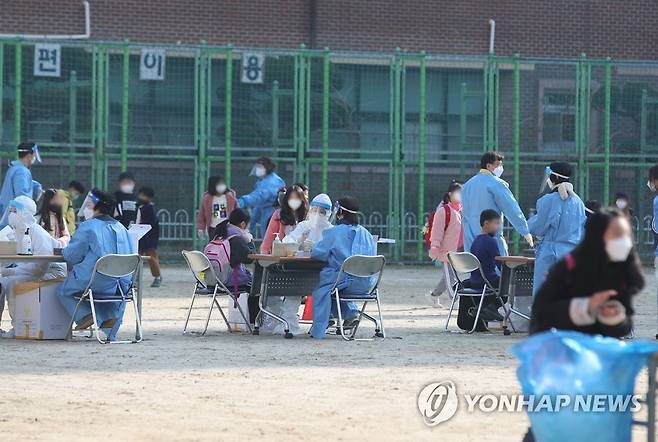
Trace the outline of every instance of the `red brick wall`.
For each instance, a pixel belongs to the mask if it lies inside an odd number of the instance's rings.
[[[317,0],[316,46],[339,49],[392,51],[396,46],[407,50],[459,54],[485,54],[488,48],[489,28],[488,19],[493,17],[497,21],[496,52],[500,54],[520,53],[527,56],[556,57],[574,57],[585,51],[589,56],[640,59],[658,59],[658,8],[653,0],[414,0]],[[301,43],[310,44],[310,0],[92,0],[92,38],[99,40],[120,40],[127,38],[136,42],[196,43],[203,38],[213,45],[231,43],[237,46],[296,47]],[[78,0],[22,0],[1,2],[0,33],[81,33],[84,27],[82,2]]]

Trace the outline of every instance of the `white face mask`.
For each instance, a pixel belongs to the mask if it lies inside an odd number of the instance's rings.
[[[120,186],[120,188],[121,192],[127,194],[132,194],[134,190],[134,184],[124,184]]]
[[[615,202],[615,203],[617,207],[618,208],[622,210],[626,208],[628,206],[628,202],[626,200],[620,199]]]
[[[611,262],[622,262],[626,261],[633,247],[632,239],[628,236],[624,236],[611,240],[605,242],[605,249],[608,256]]]
[[[502,164],[501,164],[494,169],[493,173],[496,177],[500,177],[503,173],[504,172],[504,168]]]
[[[456,191],[451,194],[451,199],[452,201],[457,203],[461,203],[462,199],[462,195],[461,191]]]
[[[257,177],[261,178],[265,176],[266,175],[266,171],[265,167],[258,165],[260,166],[256,166],[254,172]]]
[[[289,199],[288,201],[288,205],[291,209],[295,211],[301,207],[302,203],[303,202],[299,199],[295,199],[297,198],[293,199]]]
[[[10,212],[8,218],[8,224],[15,229],[17,229],[22,226],[23,223],[19,215],[15,212]]]
[[[309,222],[312,226],[315,226],[319,224],[320,219],[320,215],[317,213],[311,213],[308,218]]]
[[[657,191],[656,190],[656,188],[654,184],[650,179],[648,182],[647,180],[647,187],[653,192]]]
[[[225,193],[227,189],[227,185],[225,184],[218,184],[216,187],[216,191],[220,194],[221,194]]]
[[[92,208],[88,207],[85,207],[83,211],[83,215],[86,221],[94,217],[94,211]]]

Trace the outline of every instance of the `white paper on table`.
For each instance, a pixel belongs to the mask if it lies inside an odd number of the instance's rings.
[[[128,231],[132,246],[133,246],[134,253],[137,253],[139,249],[138,243],[141,238],[152,229],[151,225],[147,224],[133,224],[129,227]]]
[[[16,237],[15,236],[14,230],[11,226],[7,226],[1,230],[0,231],[0,241],[15,241]]]

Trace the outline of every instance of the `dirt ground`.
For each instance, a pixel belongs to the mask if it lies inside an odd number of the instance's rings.
[[[427,306],[423,295],[431,288],[437,271],[431,267],[387,266],[381,286],[387,339],[370,342],[345,342],[335,336],[321,341],[308,338],[304,333],[288,341],[279,336],[259,336],[228,334],[218,314],[213,320],[208,336],[183,336],[181,332],[190,297],[190,278],[183,267],[164,268],[164,283],[161,289],[146,289],[143,308],[145,340],[142,344],[104,346],[81,338],[73,342],[0,340],[0,435],[3,440],[178,440],[254,440],[261,438],[290,441],[341,440],[372,440],[520,441],[529,421],[520,413],[468,413],[462,403],[454,419],[429,429],[422,421],[416,405],[419,390],[432,381],[452,380],[460,393],[521,393],[515,375],[516,361],[507,350],[524,335],[505,336],[501,333],[470,335],[443,332],[447,310]],[[636,332],[639,338],[653,338],[656,332],[656,288],[651,274],[649,288],[636,299]],[[207,304],[200,302],[195,310],[193,327],[200,327]],[[127,313],[123,328],[128,332],[132,316]],[[647,436],[639,429],[634,440]],[[640,388],[645,385],[643,373]]]

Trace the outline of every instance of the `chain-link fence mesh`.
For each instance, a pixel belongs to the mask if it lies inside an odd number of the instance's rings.
[[[574,169],[574,185],[583,199],[611,203],[618,192],[630,197],[642,253],[650,254],[653,235],[649,228],[653,196],[646,190],[646,170],[658,159],[658,64],[581,59],[549,60],[514,57],[447,57],[397,52],[363,54],[306,50],[257,50],[201,46],[151,46],[62,42],[0,41],[0,138],[3,174],[19,140],[39,143],[45,162],[33,168],[34,177],[48,187],[64,187],[74,178],[89,186],[114,189],[119,172],[128,169],[136,176],[139,185],[153,186],[163,225],[163,241],[172,252],[193,245],[195,213],[210,175],[225,175],[239,196],[252,190],[256,178],[248,176],[256,158],[269,155],[278,163],[277,172],[288,183],[305,180],[312,196],[324,190],[334,199],[350,194],[361,198],[362,221],[375,233],[398,241],[389,252],[398,260],[416,260],[426,254],[418,244],[426,214],[435,209],[451,180],[465,181],[477,171],[482,151],[495,147],[506,155],[504,175],[525,213],[532,214],[545,166],[555,160],[569,161]],[[43,44],[60,44],[59,75],[45,76],[34,68]],[[163,55],[162,77],[143,76],[144,51]]]

